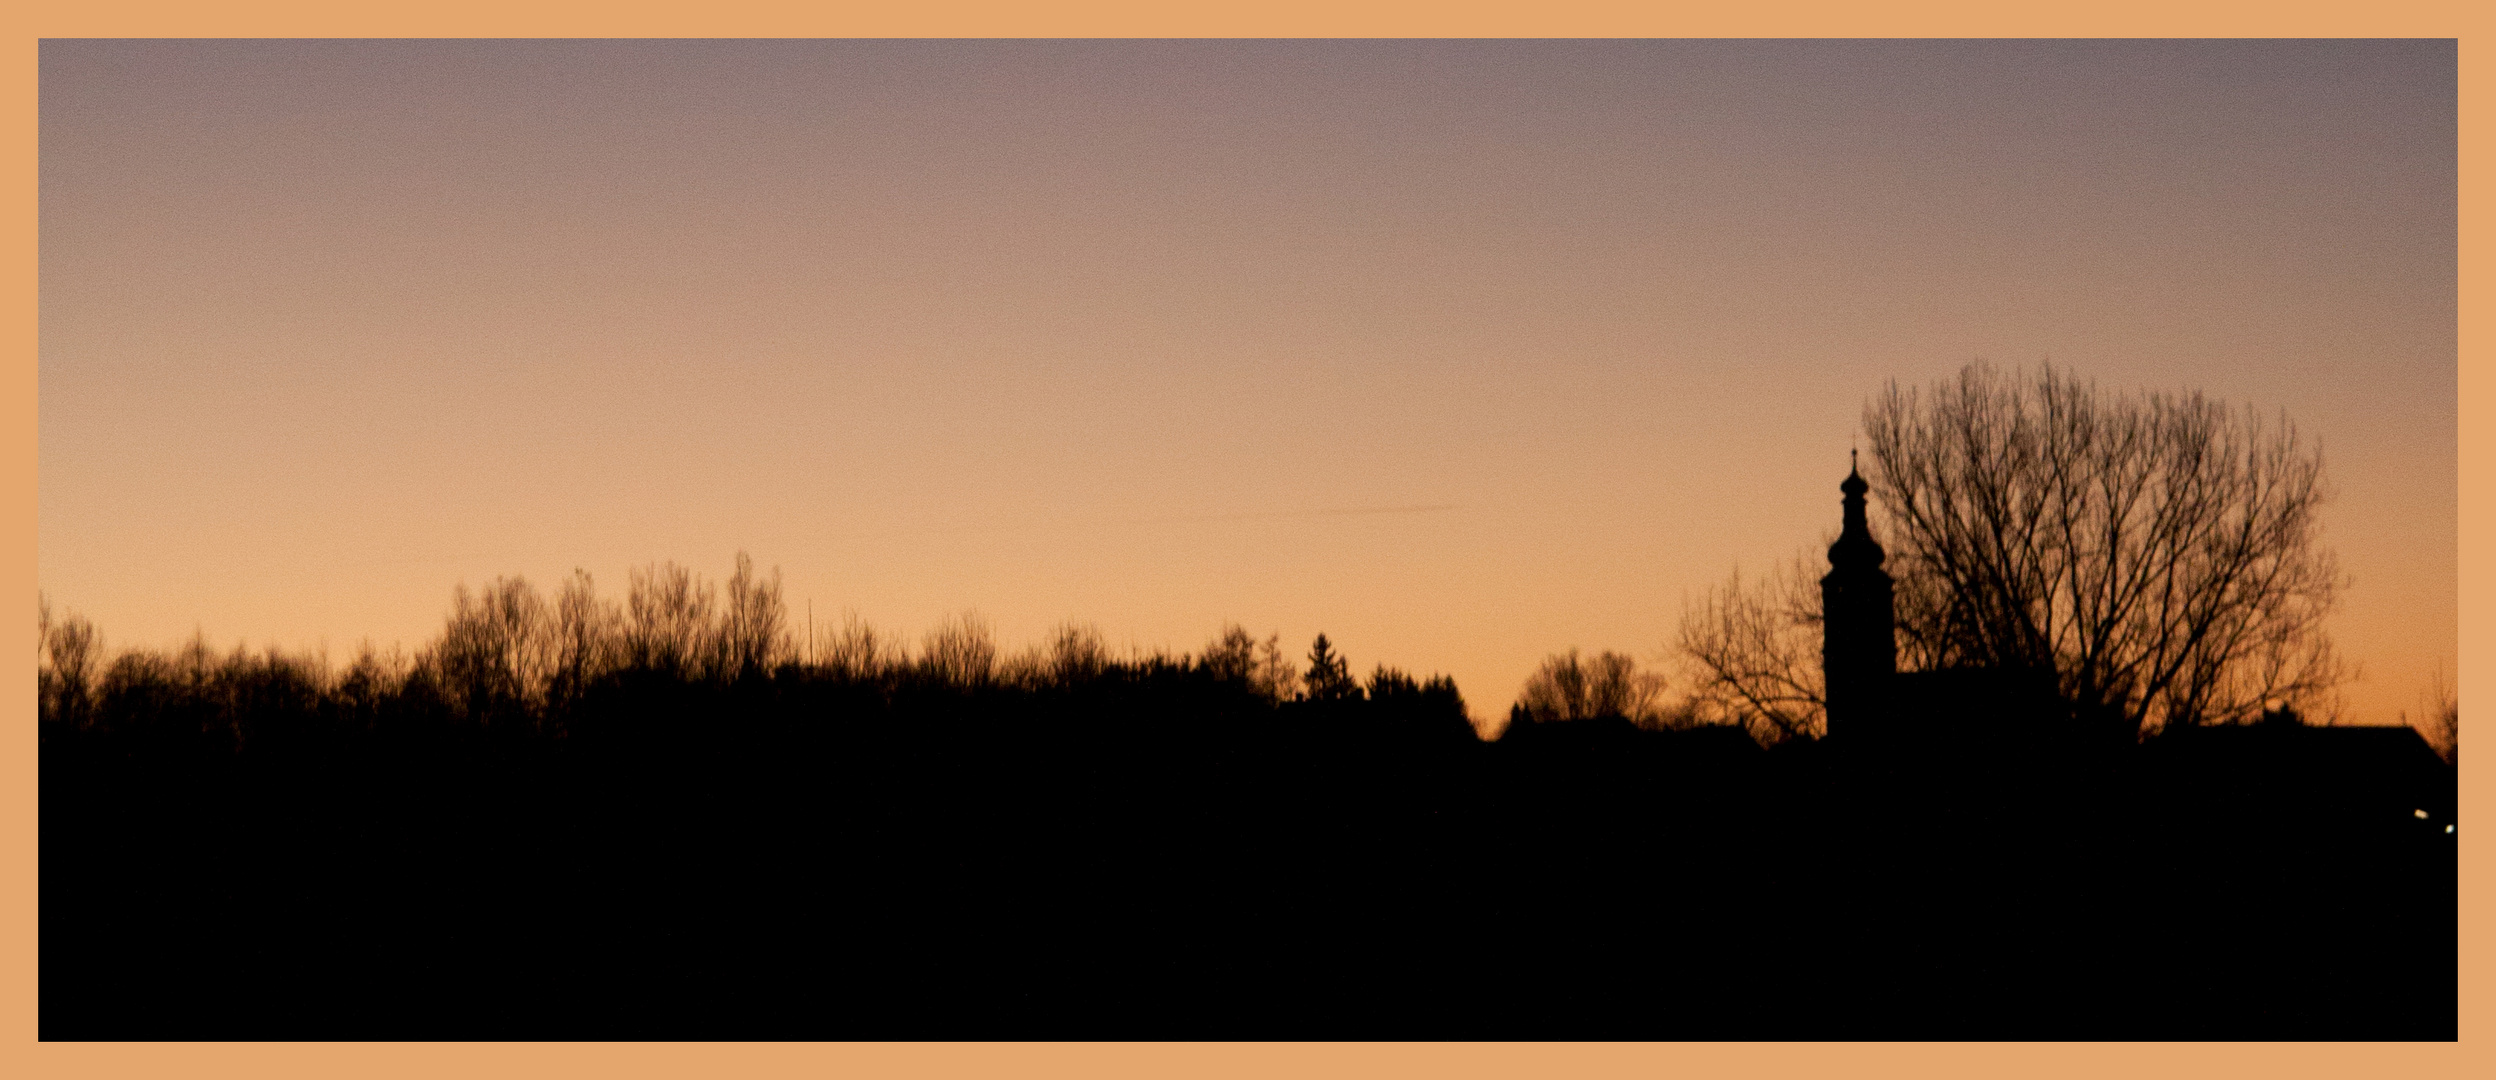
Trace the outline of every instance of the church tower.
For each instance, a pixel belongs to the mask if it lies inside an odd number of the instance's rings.
[[[1832,569],[1822,580],[1824,623],[1823,655],[1828,735],[1879,728],[1896,668],[1893,581],[1881,567],[1886,553],[1870,535],[1866,515],[1867,483],[1853,467],[1842,483],[1843,533],[1827,552]]]

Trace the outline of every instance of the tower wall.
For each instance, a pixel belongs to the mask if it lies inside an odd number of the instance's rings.
[[[1828,727],[1831,735],[1879,726],[1875,718],[1885,715],[1896,668],[1893,583],[1886,573],[1874,567],[1867,573],[1833,572],[1822,579],[1824,622],[1823,658]]]
[[[1823,658],[1828,735],[1855,738],[1882,726],[1896,669],[1894,586],[1891,578],[1881,567],[1886,554],[1869,533],[1864,501],[1869,485],[1852,469],[1841,485],[1844,527],[1840,537],[1828,550],[1832,569],[1822,580],[1824,627]]]

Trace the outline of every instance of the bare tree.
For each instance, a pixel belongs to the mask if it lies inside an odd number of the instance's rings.
[[[711,636],[716,591],[681,565],[669,562],[631,571],[623,639],[624,661],[631,667],[682,675],[699,673]]]
[[[989,682],[995,670],[996,650],[989,624],[977,612],[966,611],[945,620],[927,634],[922,646],[921,669],[941,684],[957,687],[977,687]]]
[[[1781,573],[1746,583],[1738,567],[1726,584],[1685,605],[1676,649],[1690,671],[1691,688],[1687,703],[1698,721],[1740,725],[1765,744],[1792,738],[1815,738],[1825,732],[1826,705],[1821,652],[1821,596],[1813,566],[1805,556],[1797,556]]]
[[[368,727],[380,713],[384,700],[397,693],[407,674],[407,659],[395,645],[389,653],[380,653],[368,638],[360,646],[354,659],[332,684],[332,690],[347,715],[359,726]]]
[[[472,597],[464,583],[455,590],[453,607],[442,638],[432,653],[444,682],[475,718],[484,719],[512,709],[526,709],[538,701],[556,662],[554,640],[543,600],[521,576],[499,578]]]
[[[727,602],[717,629],[714,668],[723,677],[738,678],[749,677],[771,669],[788,653],[780,571],[776,566],[767,580],[755,576],[750,557],[741,551],[736,554],[736,566],[727,586]]]
[[[1031,668],[1040,681],[1059,687],[1075,687],[1099,678],[1110,666],[1109,654],[1099,630],[1090,624],[1069,621],[1058,626],[1044,646],[1036,650]]]
[[[1665,679],[1660,673],[1640,670],[1634,658],[1607,650],[1587,659],[1574,649],[1548,657],[1526,683],[1517,702],[1534,722],[1541,723],[1613,717],[1628,719],[1643,726],[1657,726],[1666,719],[1662,701]]]
[[[1203,652],[1200,663],[1218,678],[1239,680],[1270,702],[1282,702],[1294,699],[1300,681],[1296,666],[1281,652],[1279,631],[1260,641],[1236,623],[1226,623],[1222,630]]]
[[[549,696],[567,702],[576,699],[594,679],[608,671],[617,663],[622,645],[621,616],[612,603],[598,601],[591,575],[578,567],[564,583],[554,605],[553,673]]]
[[[1299,684],[1299,674],[1295,663],[1283,652],[1278,631],[1269,634],[1257,647],[1257,656],[1252,684],[1263,697],[1278,703],[1293,699],[1296,695],[1295,687]]]
[[[2292,425],[2191,394],[2109,394],[2047,364],[2033,376],[2008,375],[1978,361],[1926,392],[1893,384],[1864,411],[1875,488],[1897,581],[1902,661],[1915,667],[1985,666],[2050,670],[2074,706],[2116,716],[2138,729],[2245,721],[2274,708],[2306,707],[2345,677],[2322,625],[2343,584],[2333,554],[2321,545],[2318,511],[2328,496],[2319,452],[2304,445]]]
[[[2420,726],[2448,763],[2458,766],[2458,704],[2456,687],[2440,664],[2430,676],[2430,681],[2421,701],[2421,717],[2413,726]]]
[[[899,665],[898,641],[877,631],[854,611],[845,611],[843,626],[838,633],[829,637],[821,649],[821,667],[838,678],[860,681],[880,678],[890,669]]]
[[[39,594],[38,649],[38,712],[41,717],[77,724],[86,723],[94,685],[103,657],[102,638],[91,622],[73,613],[54,619],[48,600]]]
[[[1257,641],[1238,623],[1227,623],[1203,651],[1199,663],[1204,670],[1219,680],[1250,683],[1257,669]]]

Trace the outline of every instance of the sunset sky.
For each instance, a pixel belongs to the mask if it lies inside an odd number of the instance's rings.
[[[1575,646],[1662,660],[1688,596],[1815,548],[1831,530],[1862,405],[1890,380],[1930,384],[1978,357],[2015,368],[2049,359],[2111,389],[2189,389],[2291,418],[2327,459],[2326,539],[2353,580],[2332,632],[2364,677],[2347,688],[2347,719],[2390,723],[2457,661],[2456,51],[2452,42],[46,42],[41,47],[38,574],[52,604],[93,618],[113,647],[209,639],[349,654],[360,639],[418,647],[437,632],[454,586],[516,573],[548,586],[578,566],[620,598],[629,567],[670,559],[722,578],[739,550],[783,571],[791,609],[915,634],[973,608],[1014,648],[1068,619],[1095,623],[1113,645],[1196,650],[1228,620],[1301,652],[1323,630],[1353,662],[1453,674],[1478,717],[1501,715],[1542,656]]]

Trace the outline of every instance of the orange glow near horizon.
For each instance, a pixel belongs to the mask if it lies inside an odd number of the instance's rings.
[[[346,654],[363,638],[415,648],[437,632],[453,586],[518,573],[545,588],[579,566],[620,597],[628,567],[670,559],[720,579],[739,550],[783,571],[789,609],[915,634],[962,609],[982,611],[1011,649],[1070,619],[1098,625],[1112,645],[1194,651],[1231,620],[1300,654],[1322,630],[1353,662],[1454,675],[1477,717],[1499,716],[1543,656],[1575,647],[1661,659],[1689,595],[1813,550],[1830,532],[1861,407],[1889,381],[1931,383],[1979,356],[2009,367],[2050,359],[2112,389],[2192,389],[2289,418],[2322,446],[2335,488],[2326,535],[2352,579],[2332,633],[2364,675],[2346,689],[2348,720],[2390,724],[2457,666],[2456,47],[2447,42],[46,42],[42,43],[38,578],[54,606],[92,618],[115,648],[189,637]]]

